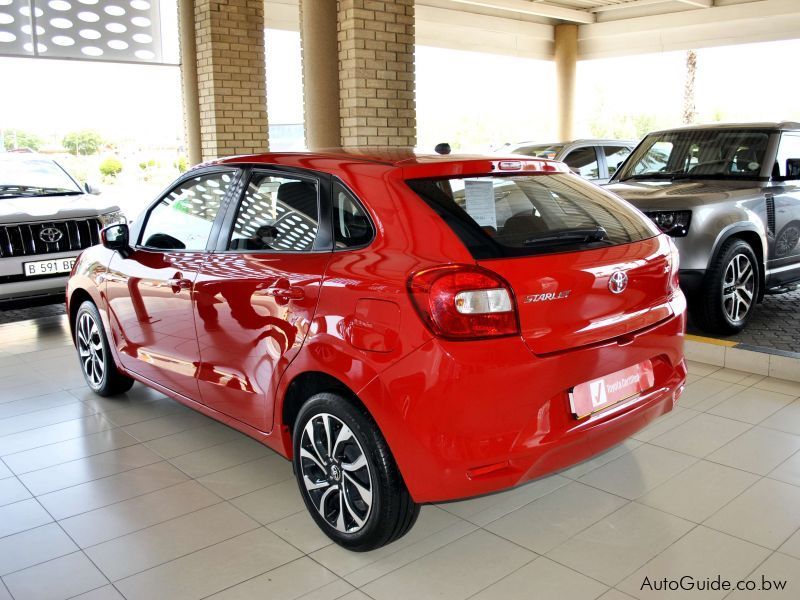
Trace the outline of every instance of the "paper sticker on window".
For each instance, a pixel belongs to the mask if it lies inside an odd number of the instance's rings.
[[[466,211],[479,226],[497,228],[493,182],[482,180],[465,180]]]

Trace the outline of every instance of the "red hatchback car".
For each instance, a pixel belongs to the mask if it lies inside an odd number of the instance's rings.
[[[671,241],[634,208],[551,161],[492,157],[418,156],[402,151],[247,155],[208,163],[185,174],[131,225],[113,225],[102,232],[103,245],[86,249],[76,264],[68,285],[68,312],[87,385],[101,396],[125,392],[136,379],[243,432],[291,458],[304,502],[321,529],[338,544],[359,552],[379,547],[404,535],[414,523],[421,504],[469,497],[506,489],[567,466],[613,446],[672,408],[684,386],[685,299],[678,286],[678,255]]]

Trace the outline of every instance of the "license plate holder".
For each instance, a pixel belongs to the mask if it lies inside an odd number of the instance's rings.
[[[574,418],[582,419],[644,392],[653,387],[654,383],[654,377],[652,361],[647,360],[637,364],[575,386],[569,391],[569,399],[571,411]]]
[[[31,277],[62,274],[69,273],[71,271],[76,259],[73,257],[58,258],[38,261],[23,262],[23,272],[26,277]]]

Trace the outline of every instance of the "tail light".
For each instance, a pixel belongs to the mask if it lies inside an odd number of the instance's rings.
[[[670,272],[668,290],[670,293],[679,289],[679,268],[680,264],[679,253],[677,246],[671,237],[667,236],[670,249],[670,255],[669,259],[670,265]]]
[[[438,336],[450,339],[479,339],[514,335],[519,333],[517,314],[513,293],[509,284],[499,276],[485,269],[469,265],[457,265],[432,268],[414,274],[409,281],[409,291],[413,302],[427,327]]]

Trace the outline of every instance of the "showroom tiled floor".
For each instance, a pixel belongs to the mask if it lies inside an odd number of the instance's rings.
[[[651,598],[639,590],[642,580],[679,576],[789,579],[786,592],[735,594],[731,598],[800,598],[800,385],[693,363],[688,387],[678,409],[604,455],[518,489],[474,500],[424,508],[413,532],[395,544],[368,554],[352,554],[329,543],[305,513],[288,462],[250,439],[137,384],[125,397],[101,400],[84,387],[62,317],[0,325],[0,600],[81,598],[176,599],[391,599],[422,598],[536,599]]]

